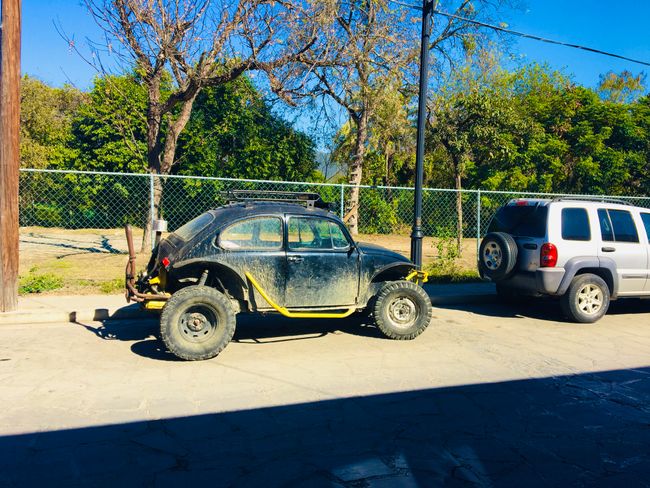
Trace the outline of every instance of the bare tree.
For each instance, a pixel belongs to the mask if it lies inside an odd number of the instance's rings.
[[[179,136],[189,121],[195,99],[203,88],[230,82],[248,71],[264,72],[270,89],[281,96],[286,95],[285,84],[291,77],[281,78],[275,73],[282,68],[286,76],[288,66],[299,61],[304,66],[306,52],[312,60],[320,59],[325,49],[320,32],[326,29],[332,9],[329,1],[271,0],[85,0],[87,7],[107,37],[95,54],[104,50],[117,58],[122,66],[131,70],[135,67],[148,93],[147,114],[147,169],[154,175],[168,175],[176,161],[176,149]],[[162,180],[155,178],[153,215],[149,216],[142,244],[143,252],[150,242],[151,221],[159,215],[162,192]],[[174,83],[170,92],[163,90],[163,79],[170,72]],[[94,55],[95,64],[103,70],[99,57]]]
[[[419,43],[419,11],[407,8],[403,2],[394,2],[390,0],[352,0],[339,3],[330,31],[331,43],[327,62],[321,58],[318,63],[310,62],[309,67],[317,81],[318,86],[313,92],[324,94],[345,110],[351,123],[355,138],[354,147],[348,166],[348,180],[352,187],[348,198],[345,219],[353,234],[358,233],[359,215],[359,186],[362,181],[366,150],[370,137],[370,123],[377,115],[379,106],[386,96],[385,87],[398,84],[403,92],[414,94],[417,80]],[[456,17],[436,16],[430,49],[435,54],[432,68],[439,76],[433,77],[434,81],[445,71],[453,70],[457,58],[461,59],[468,40],[479,43],[483,37],[476,34],[476,25]],[[485,12],[494,10],[491,0],[462,0],[453,12],[455,16],[479,17],[478,9],[483,8]],[[315,55],[301,57],[310,61]]]
[[[359,206],[359,186],[362,181],[364,160],[369,136],[369,124],[384,93],[384,87],[396,79],[401,80],[403,72],[416,51],[407,45],[405,11],[399,7],[393,9],[387,0],[355,0],[337,2],[336,15],[328,31],[330,47],[325,58],[315,60],[316,54],[311,50],[303,57],[316,84],[309,87],[313,95],[323,94],[345,111],[349,119],[354,139],[353,149],[348,166],[348,180],[353,186],[347,200],[345,220],[353,234],[358,234]]]

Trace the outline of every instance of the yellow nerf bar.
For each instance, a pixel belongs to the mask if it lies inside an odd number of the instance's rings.
[[[250,273],[245,272],[245,275],[251,283],[260,294],[268,303],[271,307],[284,316],[290,318],[331,318],[335,319],[349,317],[357,308],[351,308],[344,312],[339,313],[323,312],[292,312],[285,308],[280,306],[272,300]]]

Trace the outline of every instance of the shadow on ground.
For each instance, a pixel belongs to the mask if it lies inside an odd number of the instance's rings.
[[[596,486],[648,486],[650,482],[650,406],[650,368],[571,376],[462,386],[350,398],[232,412],[0,437],[0,483],[4,486],[190,486],[324,486],[376,487],[489,486],[505,487]]]
[[[441,308],[473,312],[478,315],[507,318],[530,318],[538,320],[571,324],[561,311],[559,299],[552,297],[529,297],[509,302],[502,301],[495,294],[494,303],[440,305],[436,308]],[[650,313],[650,299],[624,298],[611,302],[607,315],[629,314],[632,319],[635,313]]]
[[[319,339],[329,334],[337,334],[342,333],[383,339],[384,337],[366,316],[356,314],[343,320],[305,319],[289,319],[279,315],[241,314],[237,316],[237,326],[232,342],[254,346],[259,346],[281,342]],[[105,319],[101,321],[99,326],[78,321],[74,322],[103,340],[114,340],[134,342],[130,349],[136,354],[151,359],[171,361],[178,359],[168,352],[159,337],[159,316],[152,314],[143,319],[133,320],[117,320]]]

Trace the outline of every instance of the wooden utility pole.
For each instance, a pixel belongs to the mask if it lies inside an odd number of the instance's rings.
[[[0,59],[0,271],[0,311],[13,311],[17,305],[17,297],[19,245],[18,197],[19,185],[19,136],[20,114],[20,48],[21,26],[21,0],[1,0]]]

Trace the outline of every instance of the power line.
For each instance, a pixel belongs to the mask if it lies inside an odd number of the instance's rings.
[[[646,66],[650,66],[650,62],[648,62],[593,48],[586,46],[554,40],[513,30],[461,16],[434,9],[432,13],[449,18],[460,20],[497,31],[502,32],[524,38],[535,40],[542,42],[578,49],[628,61],[634,63]],[[388,0],[391,2],[411,9],[422,10],[422,7],[405,3],[395,0]]]

